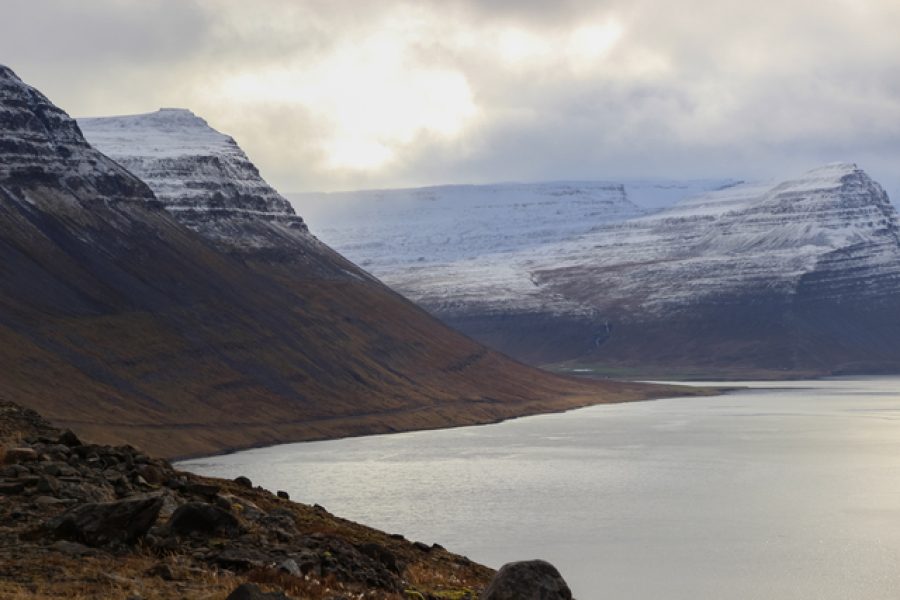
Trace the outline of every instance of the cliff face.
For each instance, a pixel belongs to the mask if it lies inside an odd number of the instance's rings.
[[[372,249],[386,281],[451,325],[496,348],[537,363],[568,360],[625,367],[709,372],[734,369],[809,373],[900,370],[900,352],[890,340],[900,334],[900,248],[897,215],[882,188],[854,164],[832,164],[778,184],[739,184],[689,198],[659,213],[613,219],[599,217],[581,232],[501,253],[439,261],[421,266],[405,262],[402,250],[393,262]],[[356,258],[366,262],[366,236],[359,237]],[[396,235],[398,248],[417,233]]]
[[[284,222],[258,218],[241,200],[219,218],[183,225],[141,180],[88,145],[74,122],[6,68],[0,71],[3,167],[0,186],[0,397],[12,399],[97,442],[130,443],[167,457],[220,452],[226,449],[307,439],[485,422],[527,413],[562,409],[597,401],[640,398],[666,392],[635,385],[594,385],[549,375],[514,362],[449,329],[311,237],[282,205]],[[266,246],[243,244],[246,227],[265,233]],[[279,200],[270,196],[267,211],[278,212]],[[223,237],[231,222],[235,238]]]
[[[315,271],[316,275],[343,278],[369,276],[310,235],[302,218],[296,214],[289,202],[263,180],[255,166],[233,139],[211,128],[203,119],[184,109],[163,109],[144,115],[79,119],[79,124],[90,143],[122,165],[147,184],[168,212],[180,223],[215,244],[219,250],[246,259],[301,264],[301,269]]]

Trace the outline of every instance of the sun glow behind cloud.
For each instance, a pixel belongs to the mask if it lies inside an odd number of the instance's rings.
[[[603,0],[567,0],[557,3],[468,0],[256,0],[157,0],[139,3],[121,0],[10,0],[4,6],[8,19],[0,24],[0,53],[6,62],[71,113],[84,116],[149,112],[161,106],[187,106],[238,140],[271,183],[287,191],[401,186],[456,182],[636,176],[749,176],[850,158],[892,175],[900,137],[900,41],[900,3],[883,0],[764,0],[750,4],[736,0]]]
[[[522,26],[486,23],[472,29],[471,24],[439,19],[438,13],[402,8],[385,16],[379,26],[369,28],[363,35],[338,40],[326,52],[261,69],[257,66],[228,75],[210,94],[250,107],[276,104],[301,110],[318,124],[321,133],[316,141],[321,168],[336,171],[376,172],[402,159],[403,151],[422,139],[451,142],[464,136],[483,115],[464,69],[455,58],[479,56],[481,61],[499,63],[512,70],[564,70],[577,76],[590,74],[619,42],[624,29],[616,19],[590,20],[549,33]],[[449,59],[434,61],[435,46]]]
[[[555,65],[576,72],[585,72],[596,66],[618,43],[624,32],[623,26],[616,19],[608,19],[604,22],[579,25],[565,30],[551,33],[530,30],[526,28],[507,26],[485,37],[496,40],[497,54],[507,66],[523,69],[544,68]]]
[[[304,110],[319,122],[326,134],[319,141],[324,166],[334,169],[375,170],[396,159],[398,153],[421,136],[433,136],[450,139],[460,135],[478,113],[472,91],[464,74],[457,70],[420,63],[412,50],[415,41],[400,34],[395,28],[388,27],[362,40],[354,40],[334,48],[329,54],[311,62],[300,61],[293,65],[263,70],[255,69],[240,73],[225,80],[217,92],[247,105],[279,103]]]

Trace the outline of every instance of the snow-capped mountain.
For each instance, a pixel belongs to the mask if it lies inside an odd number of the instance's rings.
[[[7,185],[30,184],[36,179],[49,185],[56,184],[81,192],[94,192],[108,201],[144,199],[153,199],[150,190],[120,166],[90,146],[84,139],[75,122],[37,90],[26,85],[7,67],[0,65],[0,129],[3,143],[0,147],[0,177]]]
[[[700,181],[637,181],[626,184],[600,181],[576,182],[509,183],[478,185],[451,185],[420,188],[330,193],[290,194],[290,198],[313,221],[313,230],[320,238],[377,275],[389,275],[408,265],[421,266],[534,248],[570,239],[605,223],[619,221],[648,213],[651,209],[700,192],[724,187],[737,183],[729,180],[704,180]]]
[[[197,119],[183,113],[161,115],[168,125],[121,132],[117,139],[138,157],[160,157],[130,163],[148,168],[149,185],[87,143],[74,120],[8,69],[0,68],[0,355],[0,397],[10,397],[93,440],[138,445],[168,456],[214,453],[233,448],[306,439],[476,423],[546,410],[562,410],[618,394],[626,398],[646,397],[654,391],[638,384],[595,385],[534,370],[488,349],[439,322],[312,237],[289,207],[257,177],[255,169],[231,141],[197,124]],[[184,219],[195,201],[197,218]],[[142,148],[143,132],[151,149]],[[159,200],[150,187],[163,190]]]
[[[420,232],[398,233],[399,225],[389,229],[399,250],[392,264],[382,251],[374,251],[373,270],[388,283],[452,325],[509,353],[536,362],[576,359],[614,363],[811,370],[880,369],[887,363],[900,365],[900,350],[890,346],[884,332],[900,333],[900,248],[897,215],[882,188],[853,164],[833,164],[781,183],[733,185],[691,197],[657,213],[595,220],[548,237],[507,251],[453,258],[439,253],[416,264],[402,248]],[[351,225],[346,228],[358,235],[351,252],[355,259],[366,262],[367,238]],[[498,215],[491,226],[502,231],[501,219]]]
[[[290,203],[268,184],[234,139],[215,130],[203,119],[185,109],[165,108],[153,113],[125,116],[78,119],[78,123],[89,142],[147,183],[164,206],[179,222],[214,242],[225,251],[245,253],[283,253],[288,260],[298,260],[304,256],[311,259],[330,250],[309,233],[303,219],[296,214]]]

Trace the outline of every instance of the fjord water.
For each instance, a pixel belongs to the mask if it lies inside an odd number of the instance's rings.
[[[728,598],[733,599],[887,599],[900,597],[900,377],[877,377],[795,382],[746,383],[750,389],[719,396],[597,406],[564,413],[524,418],[494,425],[277,446],[181,463],[180,467],[203,474],[227,477],[246,475],[267,488],[288,490],[294,500],[323,505],[333,513],[417,540],[436,543],[495,567],[512,560],[540,557],[554,562],[569,582],[577,598],[668,599]]]

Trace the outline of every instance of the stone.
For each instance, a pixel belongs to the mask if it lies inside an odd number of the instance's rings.
[[[156,466],[151,464],[140,464],[135,470],[138,476],[143,478],[147,482],[151,484],[158,485],[164,483],[166,479],[166,475],[163,470]]]
[[[227,548],[216,553],[210,557],[214,563],[220,567],[231,570],[242,571],[265,566],[267,564],[271,564],[271,557],[257,549],[251,548]]]
[[[83,445],[80,440],[75,433],[68,429],[60,435],[57,441],[60,444],[70,447],[75,447]]]
[[[209,500],[213,500],[219,493],[221,489],[218,485],[198,483],[188,483],[184,489],[185,493],[202,497]]]
[[[396,556],[386,548],[376,543],[366,543],[356,547],[360,552],[370,558],[379,562],[386,568],[395,574],[399,575],[402,570],[399,565]]]
[[[0,482],[0,495],[17,495],[22,494],[25,490],[25,483],[21,481],[17,481],[9,482],[3,481],[5,482]]]
[[[78,557],[86,555],[91,555],[96,553],[96,551],[82,544],[63,540],[60,540],[49,546],[54,550],[66,555]]]
[[[239,485],[248,489],[252,489],[253,485],[251,480],[245,476],[239,476],[233,480],[234,482]]]
[[[480,600],[572,600],[572,593],[564,580],[556,568],[542,559],[509,563],[503,566],[494,577],[482,595]]]
[[[281,490],[277,490],[277,497],[288,500],[290,499],[289,493],[285,491]]]
[[[60,483],[56,478],[50,475],[46,475],[39,478],[36,486],[38,492],[45,494],[58,495],[60,488]]]
[[[295,576],[302,576],[303,574],[298,564],[295,560],[291,559],[286,559],[277,566],[278,570],[289,574]]]
[[[246,583],[236,588],[225,600],[290,600],[289,597],[280,592],[271,592],[267,593],[262,591],[256,584]]]
[[[50,522],[50,528],[57,537],[83,543],[93,547],[114,543],[132,544],[144,535],[154,525],[164,500],[157,496],[132,498],[113,502],[89,503],[76,507]]]
[[[33,448],[11,448],[7,449],[4,461],[7,464],[17,464],[37,461],[38,455]]]
[[[34,499],[34,503],[40,505],[48,506],[53,505],[65,505],[78,503],[76,499],[66,499],[58,498],[50,496],[39,496]]]
[[[158,577],[166,581],[174,581],[176,577],[170,566],[164,563],[158,563],[146,571],[146,575],[152,577]]]
[[[236,535],[241,529],[238,519],[231,513],[217,506],[211,504],[199,502],[192,502],[180,506],[171,516],[168,523],[170,529],[177,534],[189,534],[195,532],[207,534],[219,534]]]

